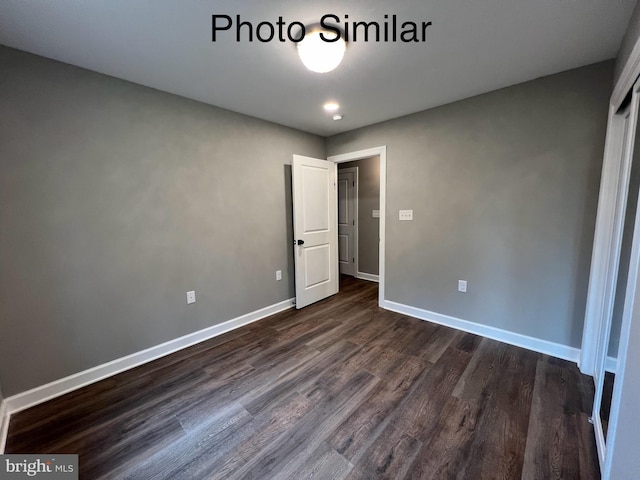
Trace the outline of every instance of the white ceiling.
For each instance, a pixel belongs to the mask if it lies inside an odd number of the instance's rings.
[[[557,72],[612,58],[616,55],[636,0],[402,0],[395,2],[380,0],[321,1],[305,0],[2,0],[0,4],[0,43],[214,105],[325,136],[364,126]],[[317,23],[323,14],[348,15],[350,21],[384,21],[384,15],[397,15],[399,21],[434,22],[427,30],[427,42],[420,44],[360,42],[350,44],[342,64],[335,71],[321,75],[307,71],[297,57],[295,43],[235,41],[234,31],[223,32],[216,43],[211,42],[211,18],[212,14],[238,15],[256,25],[262,21],[276,22],[281,15],[285,22]],[[345,119],[334,122],[320,107],[328,99],[340,102]]]

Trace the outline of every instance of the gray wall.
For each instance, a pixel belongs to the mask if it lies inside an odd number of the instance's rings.
[[[604,63],[552,76],[326,139],[307,134],[0,46],[0,265],[0,375],[5,395],[11,395],[294,296],[290,206],[290,161],[293,153],[319,157],[385,144],[388,148],[387,189],[387,299],[577,347],[580,342],[606,118],[613,64]],[[415,222],[397,222],[397,209],[414,208]],[[469,280],[468,294],[456,293],[456,279]],[[198,303],[186,306],[185,291],[196,289]],[[275,282],[275,269],[283,269],[284,281]]]
[[[11,395],[284,300],[294,296],[291,244],[290,164],[293,153],[323,158],[325,139],[0,46],[0,332],[0,371],[5,395]],[[185,291],[196,290],[197,303],[186,306]],[[284,280],[275,282],[275,269],[283,269]]]
[[[353,167],[358,167],[359,188],[358,193],[358,268],[359,272],[378,275],[379,271],[379,218],[372,218],[372,210],[379,210],[380,200],[380,160],[377,156],[366,159],[339,164],[339,169]]]
[[[614,85],[618,80],[640,35],[640,3],[637,3],[631,17],[620,47],[616,61],[614,77]]]
[[[580,347],[608,107],[614,63],[609,61],[528,82],[434,109],[328,138],[327,153],[333,155],[386,144],[387,148],[386,299],[427,310],[574,347]],[[414,222],[398,222],[398,209],[414,209]],[[469,281],[467,294],[457,293],[457,279]]]

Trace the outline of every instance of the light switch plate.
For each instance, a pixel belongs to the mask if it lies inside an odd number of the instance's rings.
[[[195,291],[189,291],[186,293],[187,297],[187,304],[191,304],[196,302],[196,300]]]
[[[281,270],[277,270],[276,273],[276,280],[278,281],[282,280],[282,272]]]
[[[413,210],[400,210],[399,213],[399,220],[402,221],[412,221],[413,219]]]
[[[380,210],[372,210],[372,217],[375,218],[380,218]]]
[[[468,292],[467,291],[467,281],[465,280],[458,280],[458,291],[464,293]]]

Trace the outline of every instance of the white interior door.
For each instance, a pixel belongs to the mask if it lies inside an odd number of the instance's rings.
[[[337,227],[337,167],[334,162],[294,155],[292,168],[295,266],[296,305],[298,309],[334,294],[338,292]]]
[[[356,276],[357,269],[356,265],[357,253],[357,195],[356,191],[357,167],[342,169],[338,171],[338,234],[339,270],[340,274],[344,274],[352,276]]]

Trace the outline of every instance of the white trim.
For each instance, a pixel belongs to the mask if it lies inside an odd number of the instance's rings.
[[[623,111],[617,111],[613,103],[610,108],[597,218],[586,308],[580,370],[594,376],[595,388],[592,418],[599,416],[604,386],[604,372],[607,368],[607,351],[609,344],[612,315],[614,306],[630,179],[630,175],[640,103],[640,81],[636,81],[632,89],[631,103]],[[603,478],[608,478],[610,466],[610,451],[617,423],[616,388],[621,381],[615,381],[606,445],[600,423],[594,420],[596,442]],[[624,327],[629,301],[633,302],[634,293],[630,286],[635,280],[633,272],[638,230],[638,212],[636,214],[622,323]],[[620,347],[616,366],[617,376],[623,374],[626,361],[626,352]],[[620,336],[620,346],[626,341],[623,327]]]
[[[584,326],[582,348],[579,365],[581,371],[594,376],[596,386],[593,409],[593,421],[597,448],[603,480],[607,480],[611,475],[613,454],[620,404],[620,397],[627,359],[628,336],[633,315],[629,310],[633,308],[635,292],[630,288],[629,281],[636,283],[638,273],[636,253],[637,248],[638,212],[636,215],[633,242],[619,345],[618,357],[615,361],[605,355],[609,344],[611,316],[614,301],[620,252],[620,246],[630,177],[626,163],[630,164],[635,138],[638,109],[638,78],[640,74],[640,38],[638,38],[614,87],[610,100],[610,104],[599,198]],[[604,378],[603,371],[615,371],[616,375],[606,442],[599,417]],[[625,120],[625,112],[617,113],[629,91],[633,91],[629,121]],[[625,132],[630,133],[625,140]]]
[[[3,404],[6,408],[7,416],[57,397],[85,386],[178,351],[274,314],[288,309],[293,306],[293,298],[278,303],[204,329],[120,358],[112,361],[6,398]]]
[[[611,314],[615,298],[615,291],[622,238],[630,169],[625,167],[624,149],[623,142],[630,118],[627,114],[619,115],[612,106],[609,111],[609,120],[606,138],[595,230],[584,324],[581,355],[578,364],[582,373],[594,376],[599,366],[599,360],[602,354],[601,346],[603,342],[604,325]]]
[[[379,277],[378,275],[362,272],[357,272],[356,277],[357,278],[365,280],[379,283]]]
[[[7,404],[6,400],[1,400],[0,403],[0,454],[4,453],[8,431],[10,415],[7,408]]]
[[[379,231],[379,297],[378,304],[382,307],[385,300],[385,250],[386,188],[386,146],[380,146],[363,150],[342,154],[330,156],[326,159],[338,163],[340,163],[378,156],[380,163],[380,208]]]
[[[618,352],[618,366],[613,391],[607,434],[606,444],[602,454],[605,460],[602,476],[603,480],[609,480],[613,469],[613,451],[618,440],[617,429],[619,421],[626,421],[619,418],[623,393],[628,389],[629,376],[635,373],[632,368],[631,373],[627,373],[628,361],[628,353],[630,346],[632,327],[632,323],[640,321],[640,209],[640,198],[637,199],[631,250],[626,287]],[[640,109],[640,78],[634,85],[632,103],[632,114]],[[594,412],[599,412],[599,400],[598,393],[603,389],[600,385],[600,390],[596,389],[596,399],[594,403]],[[636,135],[635,122],[632,131],[632,136]],[[604,345],[608,345],[608,335],[604,340]],[[626,398],[626,404],[633,400]]]
[[[598,454],[604,458],[604,466],[602,470],[602,480],[609,480],[613,467],[612,461],[615,444],[617,440],[617,429],[621,404],[621,398],[625,383],[629,381],[626,377],[627,360],[631,333],[632,322],[637,322],[639,317],[638,312],[640,296],[638,290],[640,286],[638,279],[640,272],[640,240],[638,236],[640,232],[640,211],[636,212],[634,231],[625,298],[618,355],[619,362],[613,389],[606,444],[598,445]],[[595,403],[594,412],[599,411],[599,403]],[[596,439],[598,432],[596,430]]]
[[[602,422],[599,414],[591,416],[589,421],[593,424],[594,430],[595,440],[598,457],[599,464],[601,472],[604,471],[605,461],[606,442]]]
[[[391,301],[385,301],[382,307],[386,309],[424,320],[478,335],[512,345],[577,363],[579,355],[579,349],[572,347],[489,326],[437,313]]]
[[[601,325],[604,320],[605,305],[609,297],[611,288],[615,288],[615,279],[610,271],[613,255],[616,250],[613,246],[614,241],[616,210],[622,153],[619,137],[624,134],[624,128],[625,120],[615,113],[615,109],[609,108],[609,127],[606,134],[604,159],[601,178],[591,263],[591,270],[589,274],[589,287],[582,336],[582,349],[578,363],[581,372],[587,375],[595,376],[598,353],[601,341]]]

